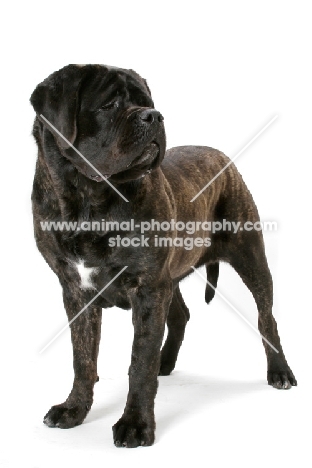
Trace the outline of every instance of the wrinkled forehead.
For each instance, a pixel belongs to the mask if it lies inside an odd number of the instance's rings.
[[[130,101],[134,100],[139,102],[141,98],[148,105],[153,106],[153,102],[148,92],[143,79],[135,73],[129,70],[125,70],[120,68],[107,66],[92,66],[88,68],[81,90],[81,108],[92,110],[102,104],[108,103],[119,96],[124,101]]]

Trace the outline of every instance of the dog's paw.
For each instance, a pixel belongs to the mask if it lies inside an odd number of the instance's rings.
[[[290,369],[285,369],[287,370],[273,371],[268,371],[267,376],[268,384],[273,386],[274,388],[281,389],[289,389],[293,386],[297,386],[297,381],[294,375]]]
[[[81,424],[85,418],[87,414],[90,409],[91,405],[79,405],[70,407],[66,403],[54,406],[53,405],[45,416],[43,422],[49,427],[57,427],[62,429],[66,429],[74,427]]]
[[[120,447],[135,448],[139,446],[151,446],[154,442],[154,424],[150,425],[142,423],[141,424],[128,422],[123,416],[113,427],[113,435],[114,443],[116,447]]]
[[[159,373],[159,376],[166,376],[170,375],[173,370],[175,366],[175,363],[168,362],[162,361],[161,362]]]
[[[178,347],[176,346],[173,347],[169,345],[167,341],[161,351],[160,367],[158,375],[162,376],[166,376],[170,375],[173,370],[174,370],[180,345]]]

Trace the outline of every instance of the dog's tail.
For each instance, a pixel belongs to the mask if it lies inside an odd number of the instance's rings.
[[[215,288],[217,287],[217,283],[219,275],[219,262],[215,263],[209,264],[206,265],[206,270],[208,283],[206,284],[205,299],[206,303],[209,304],[213,298],[215,294]],[[211,285],[208,284],[210,283]]]

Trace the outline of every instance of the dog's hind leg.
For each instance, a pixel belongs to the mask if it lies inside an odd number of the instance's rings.
[[[297,385],[296,380],[287,362],[282,349],[275,319],[272,314],[273,296],[273,285],[265,254],[263,241],[261,232],[251,231],[253,232],[243,232],[237,240],[236,247],[230,258],[230,263],[240,276],[253,295],[258,309],[258,327],[261,334],[270,344],[263,340],[263,344],[266,352],[268,365],[267,374],[268,383],[274,387],[280,389],[288,389],[293,385]]]
[[[171,373],[175,366],[179,350],[183,340],[186,324],[190,317],[189,310],[185,304],[178,285],[177,285],[174,291],[172,301],[170,305],[167,321],[168,333],[166,341],[161,351],[161,361],[159,375],[168,375]]]
[[[215,294],[215,288],[217,287],[217,283],[219,275],[219,262],[216,263],[208,264],[206,266],[207,279],[209,283],[206,284],[205,296],[205,300],[207,304],[209,304],[213,298]],[[211,283],[212,287],[208,284]]]

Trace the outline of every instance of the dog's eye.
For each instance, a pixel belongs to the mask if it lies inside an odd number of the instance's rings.
[[[119,104],[117,100],[113,100],[109,102],[110,103],[104,104],[102,105],[99,110],[106,110],[104,111],[109,110],[115,108],[116,108],[120,105]]]

